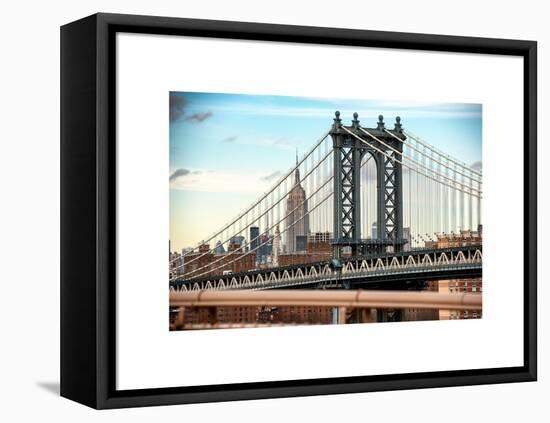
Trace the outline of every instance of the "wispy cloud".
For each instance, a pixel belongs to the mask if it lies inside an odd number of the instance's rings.
[[[221,141],[223,142],[236,144],[240,145],[244,145],[262,147],[273,147],[285,150],[293,151],[295,148],[295,143],[288,139],[284,138],[275,138],[271,137],[257,138],[246,138],[246,139],[235,137],[229,137]]]
[[[435,118],[481,118],[481,109],[475,105],[467,105],[464,107],[451,107],[454,105],[434,104],[420,104],[415,106],[410,104],[392,103],[390,102],[378,104],[365,108],[365,102],[359,103],[357,105],[344,103],[345,104],[335,104],[333,110],[326,107],[279,107],[275,106],[269,107],[255,107],[248,104],[232,104],[231,107],[220,105],[213,108],[214,112],[227,113],[233,113],[241,115],[292,117],[333,117],[334,111],[339,110],[343,119],[347,118],[352,119],[353,113],[357,111],[360,119],[377,119],[378,115],[382,113],[389,119],[393,120],[394,117],[399,115],[403,117],[414,118],[430,117]]]
[[[477,161],[473,163],[472,163],[470,167],[475,170],[480,171],[482,170],[482,163],[481,161]]]
[[[280,171],[276,171],[272,173],[265,176],[263,176],[260,178],[262,181],[266,181],[268,182],[272,181],[276,179],[282,175],[282,172]]]
[[[207,119],[213,116],[213,112],[209,110],[205,112],[196,112],[188,115],[189,101],[186,97],[180,94],[174,93],[171,92],[169,98],[169,110],[170,122],[182,121],[188,121],[197,123],[201,123]]]
[[[225,138],[220,142],[225,143],[233,143],[239,138],[236,136],[229,136]]]
[[[199,123],[201,123],[207,119],[213,116],[213,113],[210,111],[209,111],[202,113],[198,112],[194,113],[191,115],[184,118],[184,120]]]
[[[205,170],[199,170],[185,173],[184,177],[170,178],[170,189],[177,190],[200,192],[222,193],[225,192],[238,193],[251,192],[260,193],[265,191],[269,186],[270,180],[261,178],[266,174],[237,171]]]
[[[195,175],[200,174],[200,171],[192,171],[188,169],[184,168],[181,168],[177,169],[171,174],[169,178],[170,182],[172,182],[178,179],[189,175]]]
[[[294,149],[295,147],[290,141],[284,138],[278,138],[276,139],[268,139],[266,140],[268,145],[272,145],[282,147],[286,149]]]

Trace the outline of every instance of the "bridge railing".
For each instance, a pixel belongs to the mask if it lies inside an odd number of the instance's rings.
[[[249,271],[230,273],[226,275],[220,274],[197,278],[184,279],[170,283],[170,287],[174,289],[182,285],[186,285],[193,286],[196,282],[200,285],[209,281],[216,281],[222,279],[227,281],[236,278],[238,279],[247,276],[253,278],[260,274],[267,278],[273,272],[282,272],[286,271],[291,272],[299,268],[323,267],[329,264],[330,260],[318,261],[306,262],[293,265],[270,267]],[[482,249],[481,244],[473,244],[459,247],[437,248],[418,248],[403,252],[393,252],[377,253],[362,255],[355,257],[343,257],[341,261],[343,265],[348,262],[378,259],[391,259],[395,257],[419,256],[421,260],[425,255],[431,256],[434,254],[447,254],[452,258],[454,253],[458,253],[462,252],[466,257],[477,251],[481,253]],[[413,267],[420,267],[418,263]]]
[[[434,250],[430,253],[409,252],[407,257],[400,252],[398,256],[373,259],[351,259],[344,261],[342,270],[337,272],[332,270],[327,262],[321,262],[314,264],[305,264],[291,268],[269,269],[255,272],[239,274],[232,274],[200,281],[190,281],[176,285],[171,285],[170,290],[180,291],[208,289],[212,290],[251,289],[265,289],[304,285],[310,285],[317,282],[336,281],[343,279],[374,278],[379,276],[426,273],[432,276],[437,272],[446,271],[460,271],[466,269],[481,268],[482,258],[481,249],[474,249],[473,254],[470,246],[463,249],[450,249],[451,254],[446,254],[446,250]]]
[[[310,291],[282,290],[258,291],[211,291],[207,290],[180,292],[170,292],[170,307],[260,306],[314,306],[337,307],[372,308],[411,308],[434,309],[473,310],[482,310],[482,293],[447,294],[437,292],[360,290],[348,290],[326,291],[322,290]]]
[[[279,290],[261,291],[210,291],[206,290],[182,292],[170,292],[170,307],[177,310],[177,315],[172,328],[177,329],[186,327],[185,316],[185,308],[190,307],[301,307],[327,307],[338,308],[338,316],[345,316],[347,309],[416,309],[478,311],[482,310],[482,293],[454,293],[450,294],[434,292],[402,291],[373,291],[361,290],[313,291]],[[204,327],[224,327],[228,325],[207,325]],[[346,321],[339,318],[338,323],[342,324]]]

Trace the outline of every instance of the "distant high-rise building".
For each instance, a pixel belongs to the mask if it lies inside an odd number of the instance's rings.
[[[257,259],[258,263],[263,264],[267,263],[269,259],[272,254],[273,242],[273,236],[269,232],[271,228],[269,222],[269,215],[270,214],[266,213],[265,218],[265,232],[260,235],[260,241],[258,250],[257,255]]]
[[[260,238],[259,249],[258,247],[257,253],[258,263],[265,263],[268,257],[272,252],[272,243],[273,241],[270,235],[266,232],[261,235]]]
[[[272,262],[274,266],[278,266],[279,262],[279,255],[281,252],[281,237],[280,232],[278,224],[275,229],[275,234],[272,243]]]
[[[302,252],[306,251],[307,244],[307,240],[308,236],[306,235],[296,235],[296,252]]]
[[[220,240],[218,240],[214,249],[214,253],[217,254],[221,254],[225,253],[225,249],[223,246],[223,245]]]
[[[242,252],[246,251],[246,248],[240,248],[242,247],[246,244],[244,236],[238,235],[230,238],[230,239],[227,251],[234,251],[238,250]]]
[[[193,256],[195,257],[208,255],[209,251],[209,244],[203,244],[199,246],[198,252],[194,252],[195,248],[188,247],[182,248],[181,253],[177,252],[171,253],[170,270],[170,278],[177,276],[183,275],[186,271],[186,263],[189,257]]]
[[[309,222],[308,207],[305,190],[301,185],[300,173],[297,166],[295,173],[295,178],[294,185],[288,196],[286,204],[286,215],[288,215],[285,222],[286,226],[286,250],[290,253],[298,251],[296,237],[299,236],[307,236],[309,233]],[[298,158],[296,155],[296,165],[298,165]]]
[[[259,239],[260,231],[258,226],[251,226],[250,229],[250,248],[253,252],[255,249],[257,253],[257,249],[261,243],[260,242],[260,237]]]
[[[245,240],[244,236],[238,235],[236,236],[232,236],[229,243],[232,244],[240,246],[244,245],[245,241]]]
[[[410,251],[411,249],[411,234],[410,227],[404,227],[403,230],[403,237],[406,241],[406,242],[403,246],[403,251]]]

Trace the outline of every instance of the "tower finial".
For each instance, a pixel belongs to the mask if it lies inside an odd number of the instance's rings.
[[[385,129],[384,118],[382,114],[380,114],[378,118],[378,122],[377,127],[378,130],[383,130]]]
[[[296,160],[295,181],[295,185],[299,185],[300,183],[300,173],[298,165],[298,149],[296,146]]]
[[[340,113],[339,111],[335,111],[335,116],[333,126],[332,126],[334,130],[338,130],[340,129],[341,121],[340,117]]]
[[[400,122],[401,122],[401,120],[400,116],[398,116],[394,119],[396,119],[395,126],[394,130],[398,132],[402,132],[402,126]]]
[[[359,126],[358,113],[356,112],[354,112],[353,115],[352,125],[354,128],[358,128]]]

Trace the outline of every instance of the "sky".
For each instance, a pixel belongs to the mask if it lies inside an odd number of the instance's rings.
[[[387,128],[393,128],[396,116],[400,116],[403,127],[455,158],[470,165],[481,166],[482,154],[482,105],[469,104],[398,102],[393,101],[230,94],[185,92],[171,92],[169,116],[170,180],[170,238],[173,251],[194,245],[232,218],[264,192],[286,171],[293,166],[297,149],[299,155],[306,153],[332,124],[335,110],[340,110],[343,123],[349,125],[354,112],[358,112],[362,127],[376,127],[378,115],[382,114]]]

